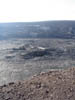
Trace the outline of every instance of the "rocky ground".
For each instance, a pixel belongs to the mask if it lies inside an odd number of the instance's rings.
[[[27,80],[14,83],[13,82],[8,84],[9,85],[6,85],[0,86],[0,100],[75,100],[75,68],[68,68],[70,69],[62,70],[50,71],[46,73],[42,73],[38,75],[34,76]]]
[[[27,79],[36,74],[40,74],[42,72],[47,72],[51,69],[55,69],[53,70],[60,69],[67,69],[69,67],[74,67],[75,65],[75,39],[50,39],[46,38],[48,39],[20,39],[4,40],[0,41],[0,86],[11,82],[22,81]]]

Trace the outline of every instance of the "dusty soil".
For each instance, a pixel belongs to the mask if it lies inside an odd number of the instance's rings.
[[[50,71],[47,73],[42,73],[39,75],[34,76],[31,78],[25,81],[13,83],[14,82],[7,84],[9,85],[6,85],[0,86],[0,100],[75,100],[75,68],[70,68],[66,70]]]

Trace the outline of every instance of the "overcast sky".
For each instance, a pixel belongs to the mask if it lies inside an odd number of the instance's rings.
[[[23,22],[38,21],[53,20],[75,20],[75,0],[0,0],[0,22]]]

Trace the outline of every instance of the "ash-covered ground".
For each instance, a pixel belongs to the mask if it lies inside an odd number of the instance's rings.
[[[0,43],[0,85],[6,84],[10,82],[21,81],[19,80],[24,80],[36,74],[38,74],[42,72],[47,72],[51,69],[53,70],[62,69],[66,69],[68,67],[74,67],[75,65],[75,40],[73,39],[14,39],[10,40],[1,40]]]

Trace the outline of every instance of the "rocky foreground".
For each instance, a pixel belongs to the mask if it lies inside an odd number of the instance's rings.
[[[34,76],[30,79],[25,81],[13,83],[14,82],[7,84],[9,85],[6,85],[0,86],[0,100],[75,100],[75,68],[70,68],[66,70],[50,71],[47,73],[42,73],[39,75]]]

